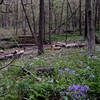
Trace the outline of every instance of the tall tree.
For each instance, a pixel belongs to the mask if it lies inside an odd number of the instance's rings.
[[[52,17],[51,4],[51,0],[49,0],[49,42],[51,45],[51,34],[52,26],[51,19],[52,21]]]
[[[93,0],[86,0],[86,4],[87,8],[86,6],[87,10],[86,8],[87,18],[87,31],[88,45],[88,51],[90,54],[94,54],[93,53],[95,49],[95,28],[94,24],[95,26],[94,22],[95,23],[94,19],[95,19],[94,13],[93,9],[94,11],[94,7],[95,1]]]
[[[43,30],[44,26],[43,24],[44,22],[44,0],[40,0],[40,8],[39,21],[39,30],[38,43],[38,54],[40,55],[44,52],[43,49],[43,34],[44,28]]]
[[[64,6],[65,0],[63,0],[61,9],[60,20],[60,26],[61,26],[63,17]],[[59,28],[59,34],[61,30],[60,28],[62,27]]]
[[[82,35],[82,23],[81,18],[82,14],[81,11],[81,7],[82,3],[81,0],[79,0],[79,23],[80,35]]]

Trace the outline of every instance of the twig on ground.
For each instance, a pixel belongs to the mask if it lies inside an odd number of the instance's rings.
[[[0,70],[1,70],[8,67],[8,66],[12,64],[13,61],[15,61],[15,56],[8,64],[0,68]]]

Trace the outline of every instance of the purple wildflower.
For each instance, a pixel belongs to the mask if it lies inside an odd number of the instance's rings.
[[[42,80],[42,78],[38,78],[38,81],[41,82]]]
[[[33,64],[34,66],[34,63],[31,63],[30,66],[31,68]]]
[[[70,70],[72,71],[68,71],[73,75],[75,75],[75,71],[74,70]]]
[[[87,65],[86,70],[92,69],[88,66]]]
[[[91,56],[88,56],[88,58],[91,58]]]
[[[70,68],[65,68],[65,72],[66,70],[68,73],[69,69]]]
[[[70,93],[66,91],[62,91],[61,90],[60,95],[68,95]]]
[[[67,96],[69,93],[70,92],[64,91]]]
[[[70,87],[69,86],[68,91],[69,91],[73,94],[71,96],[75,99],[81,99],[81,97],[87,98],[86,97],[86,93],[90,90],[88,86],[82,86],[78,85],[74,85]]]
[[[91,78],[94,78],[96,76],[92,74],[93,75],[88,76]]]
[[[92,56],[93,59],[96,59],[98,57],[96,56]]]
[[[60,95],[64,95],[64,91],[62,91],[61,90]]]
[[[100,51],[100,49],[98,49],[95,51]]]
[[[34,60],[39,60],[39,58],[38,57],[34,57]]]
[[[63,70],[61,69],[57,72],[59,72],[59,74],[63,74]]]
[[[88,64],[84,63],[84,66],[87,67],[87,65]]]

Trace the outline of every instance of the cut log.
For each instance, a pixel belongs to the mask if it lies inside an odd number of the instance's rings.
[[[56,42],[58,43],[54,45],[57,47],[66,47],[66,43],[58,42]]]
[[[78,47],[82,47],[86,46],[86,43],[70,43],[72,44],[68,44],[67,43],[66,48]]]
[[[0,60],[5,60],[10,59],[14,57],[19,57],[24,54],[24,51],[23,50],[19,51],[15,50],[15,51],[11,53],[0,57]]]
[[[4,53],[4,50],[0,50],[0,53]]]
[[[55,47],[64,47],[68,48],[77,47],[82,47],[86,46],[86,45],[85,41],[84,43],[69,43],[69,44],[58,42],[59,43],[55,44]]]
[[[18,44],[19,47],[30,46],[37,46],[34,44]]]
[[[51,45],[51,47],[49,49],[52,51],[56,50],[60,50],[62,48],[60,47],[56,47],[55,45]]]

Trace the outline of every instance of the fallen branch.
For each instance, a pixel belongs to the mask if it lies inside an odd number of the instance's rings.
[[[3,67],[0,68],[1,71],[3,69],[6,68],[13,63],[14,60],[15,62],[15,56],[8,64]]]

